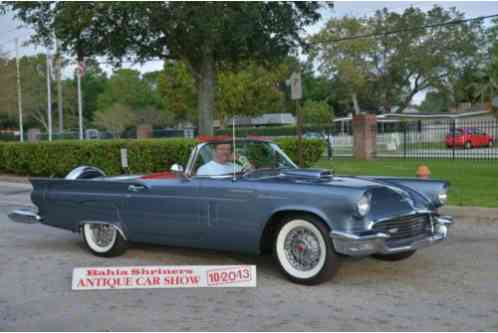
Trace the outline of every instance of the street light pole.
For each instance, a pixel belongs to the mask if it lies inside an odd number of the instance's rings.
[[[47,88],[47,113],[48,119],[48,137],[49,141],[52,141],[52,110],[51,89],[51,83],[50,62],[50,55],[48,49],[47,52],[47,61],[46,66]]]
[[[56,65],[55,63],[56,69],[57,91],[57,97],[58,101],[57,104],[58,110],[59,128],[59,132],[62,136],[64,131],[63,104],[62,79],[62,55],[60,51],[59,43],[58,39],[55,40],[56,50]]]
[[[22,96],[21,89],[20,70],[19,57],[18,44],[18,38],[15,38],[16,54],[16,67],[17,85],[18,105],[19,119],[20,141],[20,142],[24,142],[24,134],[23,124],[22,103]]]
[[[79,139],[82,140],[84,139],[83,134],[83,125],[82,106],[81,85],[81,73],[80,62],[78,61],[76,76],[77,76],[77,84],[78,104],[78,108],[79,128]]]

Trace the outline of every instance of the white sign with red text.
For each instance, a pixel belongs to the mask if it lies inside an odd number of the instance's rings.
[[[115,267],[91,267],[75,268],[73,272],[72,287],[73,290],[117,289],[168,288],[222,287],[256,287],[256,266],[250,265],[239,265],[235,266],[137,266]]]

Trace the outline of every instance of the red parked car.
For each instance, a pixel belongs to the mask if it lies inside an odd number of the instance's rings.
[[[481,147],[492,147],[495,140],[492,136],[477,128],[458,128],[453,131],[453,129],[446,137],[445,142],[448,148],[457,147],[462,147],[466,149],[476,148]]]

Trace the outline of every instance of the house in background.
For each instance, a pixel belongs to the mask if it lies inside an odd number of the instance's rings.
[[[470,124],[474,123],[479,127],[479,123],[486,124],[497,121],[496,114],[488,104],[482,104],[460,103],[457,107],[453,107],[448,110],[448,112],[440,113],[425,113],[409,111],[396,114],[386,114],[385,116],[390,119],[407,120],[434,120],[434,124],[446,122],[454,119],[456,128],[464,125],[473,126]]]

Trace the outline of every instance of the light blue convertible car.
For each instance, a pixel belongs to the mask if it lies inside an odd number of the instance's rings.
[[[371,256],[384,260],[401,260],[409,257],[419,249],[446,239],[451,217],[439,216],[438,209],[447,202],[448,182],[411,178],[339,176],[325,170],[298,168],[278,146],[270,141],[257,138],[237,139],[235,149],[231,138],[213,138],[198,143],[184,169],[179,163],[172,166],[171,171],[147,175],[106,176],[99,168],[87,166],[79,167],[68,174],[65,179],[45,178],[33,178],[32,200],[39,211],[17,210],[9,214],[13,221],[28,223],[36,222],[80,233],[90,251],[97,255],[110,257],[122,254],[126,250],[128,242],[143,242],[186,247],[205,248],[258,254],[271,251],[281,271],[292,281],[305,284],[315,284],[329,279],[337,272],[340,256]]]

